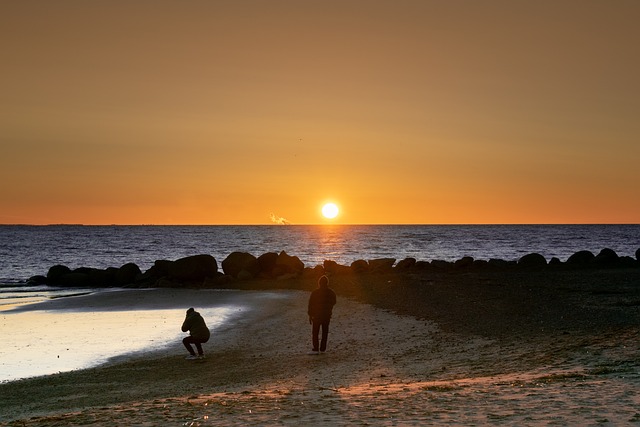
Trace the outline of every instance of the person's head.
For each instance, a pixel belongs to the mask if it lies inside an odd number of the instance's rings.
[[[327,288],[328,286],[329,280],[327,276],[325,275],[324,275],[320,277],[318,281],[318,286],[321,288]]]
[[[187,316],[193,313],[194,312],[195,312],[194,308],[192,307],[190,308],[186,311]]]

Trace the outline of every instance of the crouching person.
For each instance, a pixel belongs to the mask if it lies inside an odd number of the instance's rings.
[[[202,316],[192,308],[189,308],[186,313],[186,317],[182,326],[182,331],[191,333],[191,334],[183,339],[183,344],[190,354],[185,358],[189,360],[201,359],[205,358],[202,344],[208,342],[210,336],[210,332]],[[196,354],[191,344],[194,344],[198,353]]]

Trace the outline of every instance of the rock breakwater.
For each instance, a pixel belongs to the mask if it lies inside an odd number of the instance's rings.
[[[223,288],[237,281],[257,279],[284,279],[301,276],[365,274],[398,271],[441,272],[522,271],[640,268],[640,248],[635,252],[636,258],[620,255],[606,247],[597,254],[587,251],[576,252],[565,261],[554,258],[548,259],[537,253],[530,253],[517,260],[505,260],[497,259],[481,260],[466,256],[453,262],[438,260],[426,261],[407,258],[398,261],[392,257],[368,260],[357,260],[348,265],[343,265],[331,260],[325,260],[322,265],[308,267],[296,256],[289,255],[284,251],[279,253],[269,252],[258,256],[245,252],[233,252],[222,261],[219,269],[218,262],[213,256],[206,254],[193,255],[175,260],[157,260],[152,267],[143,272],[133,261],[118,267],[102,269],[87,267],[72,269],[63,265],[51,266],[46,275],[30,277],[28,283],[64,287],[200,287]]]

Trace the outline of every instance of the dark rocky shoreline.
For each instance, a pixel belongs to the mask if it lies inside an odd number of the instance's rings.
[[[86,267],[73,270],[59,265],[50,268],[46,276],[32,277],[31,282],[63,287],[182,288],[203,289],[272,290],[281,289],[312,291],[319,275],[329,275],[331,287],[342,297],[347,297],[401,314],[436,321],[444,331],[513,340],[523,336],[541,336],[569,334],[579,330],[581,334],[637,328],[640,321],[640,248],[636,253],[636,258],[620,257],[611,249],[604,249],[597,254],[586,251],[578,251],[563,262],[557,259],[547,260],[539,254],[528,254],[515,261],[493,259],[486,261],[466,257],[453,262],[437,260],[426,262],[409,258],[398,261],[392,258],[353,261],[348,267],[329,260],[315,267],[305,267],[298,257],[281,252],[264,254],[258,257],[242,252],[233,252],[219,265],[211,255],[196,255],[172,261],[158,259],[148,271],[142,272],[136,264],[128,263],[119,268],[95,269]]]
[[[636,252],[636,258],[625,256],[621,257],[613,250],[605,248],[597,254],[587,251],[576,252],[564,262],[555,257],[547,261],[542,255],[535,253],[528,254],[515,261],[508,261],[499,259],[479,260],[467,256],[453,262],[440,260],[424,261],[408,258],[397,261],[394,257],[369,260],[356,260],[348,266],[326,259],[323,264],[308,268],[297,256],[292,256],[283,251],[279,253],[269,252],[257,257],[245,252],[233,252],[221,262],[221,272],[216,258],[206,254],[190,256],[173,261],[157,260],[151,268],[144,272],[134,263],[127,263],[122,266],[103,269],[84,267],[73,269],[63,265],[52,266],[45,275],[30,277],[28,283],[64,287],[129,287],[136,288],[155,287],[236,288],[240,282],[258,279],[274,279],[283,280],[299,277],[317,277],[323,274],[334,276],[397,273],[465,273],[502,272],[555,272],[562,271],[634,269],[640,268],[640,248]]]

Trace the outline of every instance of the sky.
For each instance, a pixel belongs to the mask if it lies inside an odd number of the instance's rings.
[[[466,0],[323,1],[118,1],[0,1],[0,224],[268,224],[279,220],[294,224],[407,224],[640,223],[640,2],[634,0],[484,1]],[[331,201],[341,210],[335,219],[323,218],[320,208]]]

